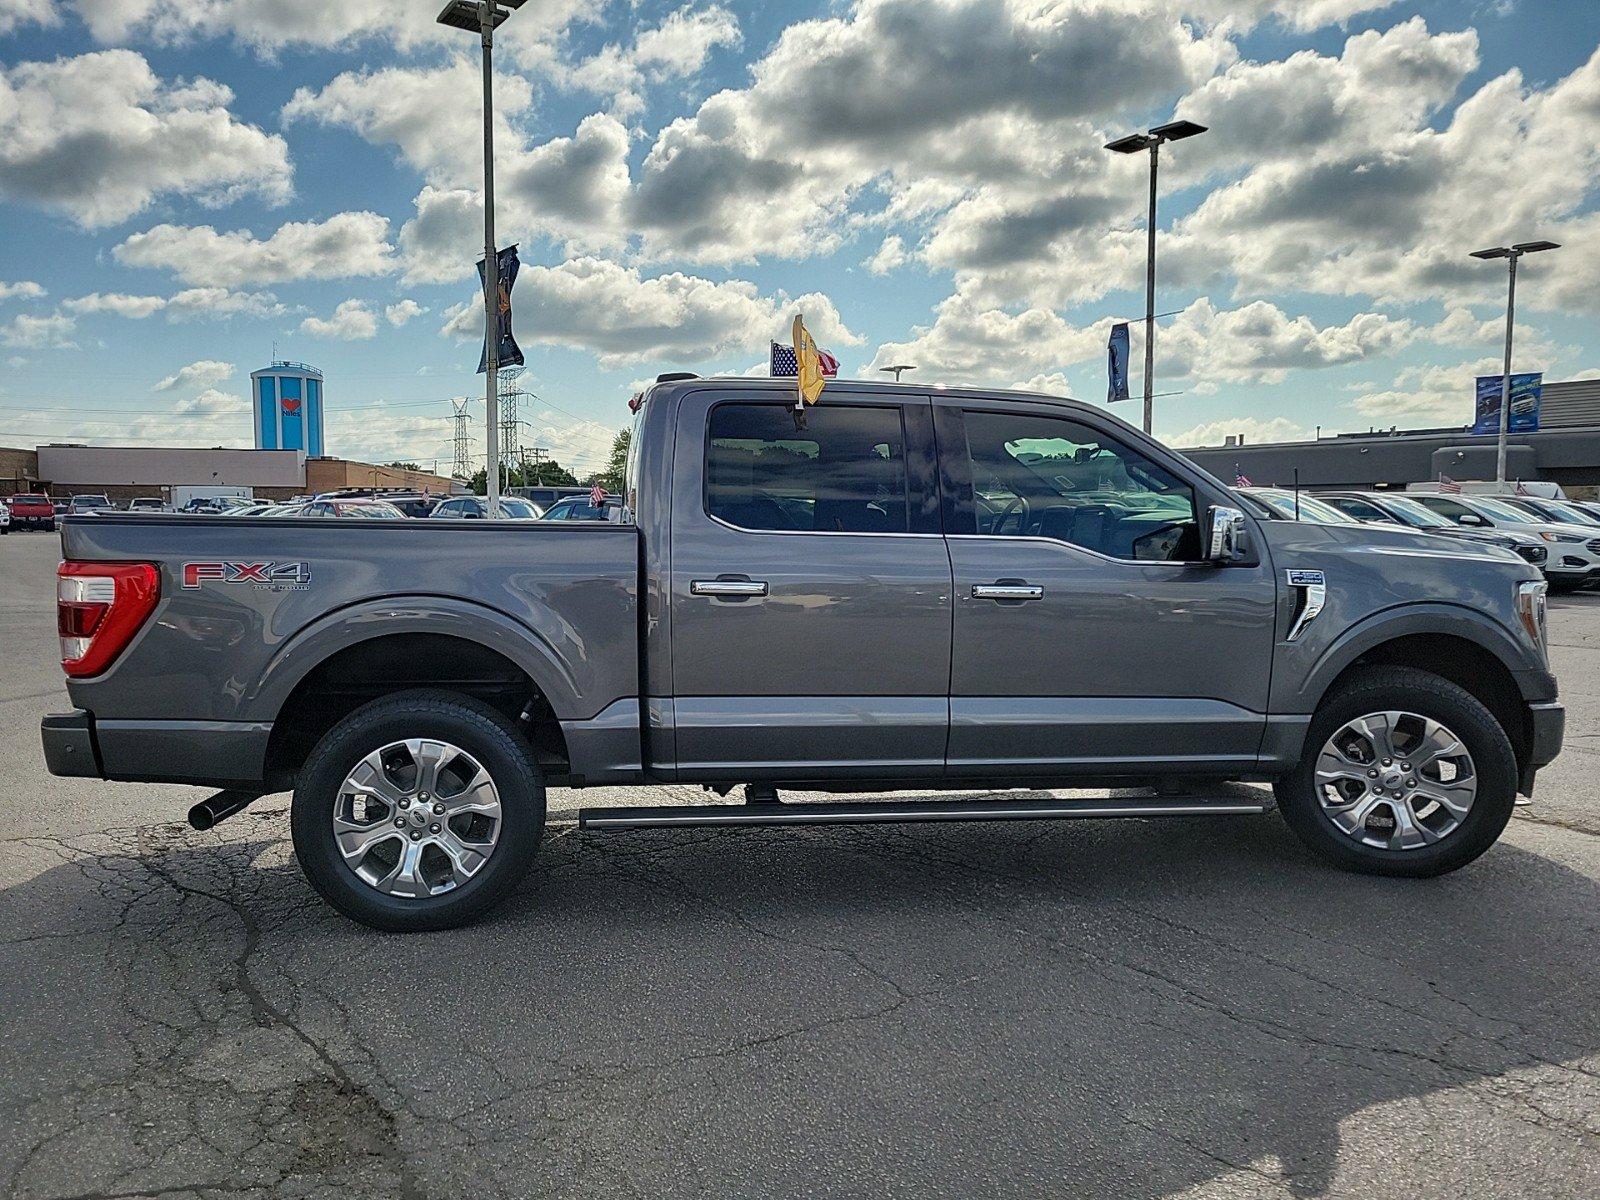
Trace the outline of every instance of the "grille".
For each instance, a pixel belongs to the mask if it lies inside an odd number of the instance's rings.
[[[1600,538],[1594,538],[1587,542],[1586,546],[1589,551],[1593,553],[1600,554]]]
[[[1537,564],[1545,562],[1548,556],[1547,548],[1540,546],[1518,546],[1517,551],[1526,561]]]

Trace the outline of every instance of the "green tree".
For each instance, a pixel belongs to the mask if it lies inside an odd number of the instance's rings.
[[[598,484],[608,492],[620,493],[623,489],[627,458],[631,440],[631,428],[625,428],[616,434],[613,441],[607,466],[603,470],[593,473],[587,481],[590,485]]]
[[[414,462],[393,461],[383,465],[389,468],[403,470],[418,472],[422,471],[421,466]]]

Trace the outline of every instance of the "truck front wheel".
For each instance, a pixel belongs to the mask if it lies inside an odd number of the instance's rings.
[[[378,929],[399,932],[452,928],[472,921],[506,896],[528,871],[541,839],[545,817],[545,789],[530,749],[513,722],[493,708],[467,696],[436,690],[413,690],[374,700],[343,719],[317,744],[305,764],[293,797],[291,823],[295,853],[311,885],[331,904],[348,917]]]
[[[1292,829],[1309,847],[1346,869],[1395,876],[1433,876],[1457,869],[1481,855],[1502,833],[1514,809],[1518,775],[1514,753],[1504,730],[1481,701],[1456,684],[1418,668],[1378,666],[1362,671],[1329,693],[1313,719],[1298,768],[1274,784],[1279,806]]]

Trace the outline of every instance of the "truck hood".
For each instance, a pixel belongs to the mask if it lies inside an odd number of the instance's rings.
[[[1394,602],[1428,599],[1468,601],[1487,586],[1510,593],[1517,581],[1542,579],[1541,573],[1511,550],[1485,542],[1375,525],[1338,525],[1265,520],[1260,522],[1274,565],[1281,568],[1338,570],[1342,566],[1369,578],[1374,588]]]

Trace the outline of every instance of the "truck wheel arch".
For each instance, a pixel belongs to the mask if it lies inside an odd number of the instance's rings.
[[[1326,695],[1352,672],[1374,664],[1414,666],[1453,681],[1472,693],[1496,715],[1511,741],[1521,763],[1532,738],[1524,700],[1544,697],[1530,696],[1524,682],[1531,668],[1518,642],[1499,624],[1478,611],[1447,603],[1423,603],[1373,614],[1344,632],[1322,653],[1293,701],[1279,707],[1314,713]]]

